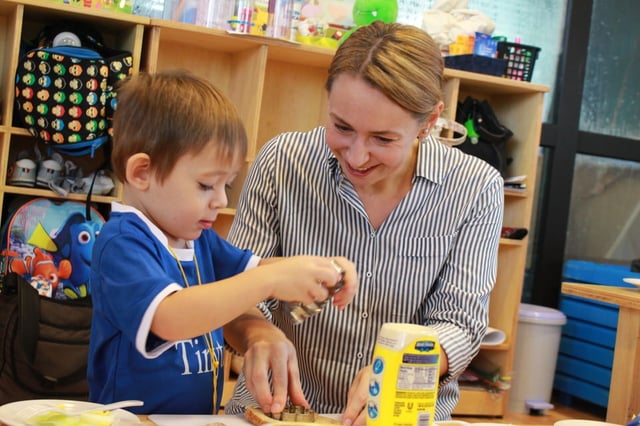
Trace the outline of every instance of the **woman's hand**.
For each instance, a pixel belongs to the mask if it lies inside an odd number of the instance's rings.
[[[343,425],[358,426],[365,426],[366,422],[366,408],[368,396],[368,386],[372,372],[370,365],[361,369],[357,374],[353,381],[348,393],[347,405],[341,419]]]
[[[296,354],[293,344],[280,333],[273,333],[268,338],[264,338],[250,345],[244,356],[243,369],[248,389],[255,398],[264,413],[279,413],[283,411],[288,398],[292,404],[308,407],[309,405],[302,391]],[[269,384],[269,371],[271,371],[273,394]]]

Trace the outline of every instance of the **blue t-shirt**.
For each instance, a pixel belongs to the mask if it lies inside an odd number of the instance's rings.
[[[208,346],[203,336],[181,341],[166,342],[150,333],[151,321],[159,303],[170,294],[186,286],[176,259],[168,249],[166,237],[138,211],[129,207],[117,206],[100,232],[93,251],[91,282],[94,309],[90,345],[88,375],[91,401],[103,403],[129,399],[143,400],[145,406],[129,409],[138,414],[158,413],[173,414],[212,414],[213,376]],[[193,250],[174,250],[181,259],[181,263],[190,286],[198,284],[193,254],[197,260],[202,283],[210,283],[232,276],[245,270],[252,254],[229,244],[212,230],[206,230],[193,244]],[[223,336],[220,328],[212,331],[214,353],[218,361],[217,407],[219,407],[223,385]]]

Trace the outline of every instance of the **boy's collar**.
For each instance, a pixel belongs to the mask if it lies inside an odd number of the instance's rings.
[[[117,201],[113,201],[111,205],[111,211],[121,213],[130,213],[134,214],[144,222],[155,237],[168,249],[169,246],[167,237],[145,214],[135,207],[127,205]],[[186,249],[182,249],[174,248],[174,250],[180,259],[181,260],[193,260],[193,248],[194,246],[193,241],[186,241],[187,247]]]

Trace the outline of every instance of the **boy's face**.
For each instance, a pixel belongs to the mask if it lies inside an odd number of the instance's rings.
[[[212,228],[219,209],[226,207],[228,201],[226,193],[227,186],[231,184],[238,173],[240,161],[223,161],[215,146],[212,142],[203,151],[196,154],[186,154],[178,160],[173,170],[162,183],[152,176],[150,187],[147,193],[144,209],[146,214],[168,237],[170,246],[182,247],[185,240],[193,240],[198,238],[203,230]]]

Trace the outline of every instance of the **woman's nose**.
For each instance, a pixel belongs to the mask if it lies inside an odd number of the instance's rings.
[[[350,147],[348,151],[348,160],[352,167],[358,167],[363,165],[367,163],[369,159],[370,155],[369,151],[367,147],[366,142],[360,139],[356,139]]]

